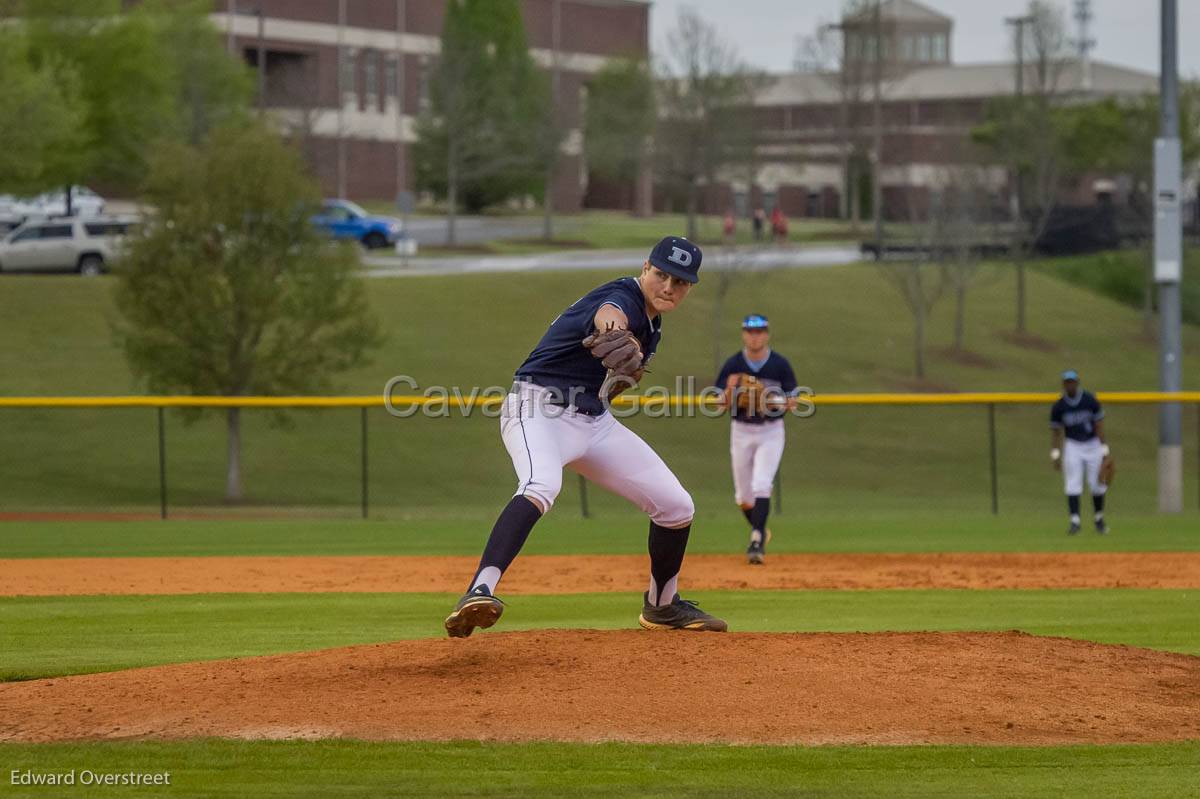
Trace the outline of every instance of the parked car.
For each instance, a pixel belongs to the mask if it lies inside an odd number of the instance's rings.
[[[92,217],[102,215],[105,205],[105,200],[85,186],[73,186],[72,191],[72,216],[83,217]],[[43,194],[32,201],[39,213],[47,217],[60,216],[65,216],[67,212],[66,203],[66,192],[61,190]]]
[[[392,217],[376,216],[370,214],[353,202],[340,199],[328,199],[323,202],[321,210],[311,221],[320,229],[330,234],[334,239],[359,241],[365,248],[372,249],[394,246],[397,241],[404,238],[403,226],[400,220]]]
[[[0,271],[76,271],[85,276],[98,275],[119,259],[124,238],[136,220],[132,217],[103,217],[73,218],[29,221],[0,240]]]

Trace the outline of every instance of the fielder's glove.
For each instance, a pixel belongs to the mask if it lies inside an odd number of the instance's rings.
[[[1099,472],[1099,482],[1106,486],[1110,485],[1115,474],[1115,462],[1111,454],[1104,456]]]
[[[755,376],[743,373],[739,375],[733,390],[736,407],[741,410],[750,412],[755,415],[765,415],[769,405],[767,386]]]
[[[636,386],[644,373],[642,366],[644,358],[639,340],[628,330],[609,326],[609,329],[591,334],[582,341],[582,345],[607,368],[608,372],[601,393],[611,400],[623,391]]]

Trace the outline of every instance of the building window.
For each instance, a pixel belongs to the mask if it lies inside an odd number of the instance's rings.
[[[848,60],[856,60],[861,57],[860,44],[860,40],[857,34],[849,33],[846,36],[846,56]]]
[[[865,42],[866,46],[865,59],[874,62],[878,57],[878,46],[879,42],[878,37],[872,35],[867,37]]]
[[[947,61],[947,37],[943,34],[938,34],[933,37],[933,60],[937,62],[943,62]]]
[[[376,107],[378,103],[378,65],[379,55],[377,51],[369,50],[363,54],[364,87],[365,105],[369,108]]]
[[[398,63],[396,57],[390,56],[385,59],[384,73],[385,87],[385,98],[390,99],[399,97],[398,78]]]
[[[918,40],[918,60],[921,62],[929,62],[931,59],[931,36],[927,34],[921,34]]]
[[[908,62],[914,61],[914,39],[912,35],[904,35],[901,40],[902,53],[901,54],[901,60]]]
[[[433,65],[429,56],[421,55],[418,61],[418,111],[425,111],[429,109],[431,101],[430,98],[430,87],[432,76]]]
[[[340,84],[341,91],[343,95],[356,93],[356,82],[355,78],[356,66],[356,55],[351,49],[343,49],[342,54],[342,64]]]

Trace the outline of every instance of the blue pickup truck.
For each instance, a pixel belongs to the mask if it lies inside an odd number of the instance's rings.
[[[397,218],[371,215],[352,201],[337,199],[323,200],[321,211],[311,219],[313,224],[336,239],[346,239],[358,241],[366,248],[373,249],[393,246],[404,237],[403,225]]]

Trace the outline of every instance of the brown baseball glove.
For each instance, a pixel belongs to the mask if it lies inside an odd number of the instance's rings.
[[[768,401],[767,387],[755,376],[743,373],[738,375],[737,382],[734,386],[734,397],[738,410],[750,410],[755,414],[763,414],[767,411]]]
[[[1104,457],[1099,472],[1099,482],[1106,486],[1111,485],[1112,480],[1115,475],[1115,462],[1111,454]]]
[[[636,386],[644,374],[642,349],[638,340],[629,330],[610,327],[604,331],[594,333],[585,338],[582,343],[608,370],[601,392],[607,399],[612,400],[622,392]]]

